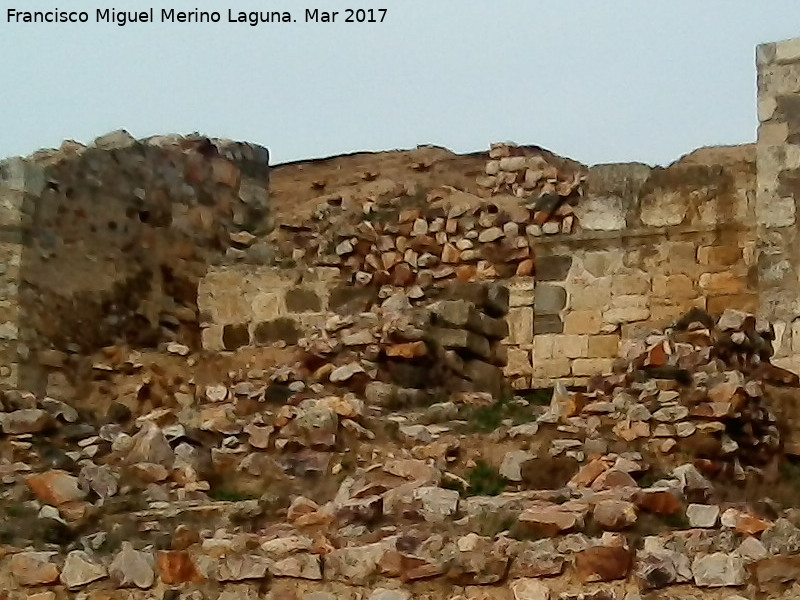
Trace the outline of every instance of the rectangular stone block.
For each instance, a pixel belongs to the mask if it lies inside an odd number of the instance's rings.
[[[699,280],[700,288],[706,292],[713,295],[731,295],[740,294],[746,291],[747,287],[747,282],[745,277],[736,275],[728,271],[717,273],[705,273],[701,275]]]
[[[507,319],[509,330],[508,340],[510,345],[523,345],[533,343],[534,331],[534,309],[527,307],[510,308]]]
[[[5,190],[0,186],[0,225],[7,227],[19,226],[22,221],[22,210],[24,199],[24,193],[10,190]]]
[[[613,359],[607,358],[593,358],[591,359],[577,359],[572,362],[572,374],[578,376],[589,377],[595,375],[604,375],[612,373]]]
[[[656,275],[653,279],[653,293],[655,297],[670,298],[691,298],[697,295],[692,279],[688,275],[682,274],[676,274],[674,275]]]
[[[603,313],[603,319],[605,323],[612,324],[628,323],[638,321],[643,321],[649,318],[650,314],[649,303],[649,298],[646,296],[632,295],[626,296],[617,296],[612,299],[612,308]]]
[[[595,335],[589,337],[588,348],[589,358],[614,358],[618,356],[619,351],[620,337],[617,335]]]
[[[536,281],[565,281],[572,265],[572,257],[567,255],[557,255],[553,256],[537,256],[536,261]]]
[[[576,311],[569,311],[565,316],[564,321],[564,333],[569,334],[596,334],[600,332],[602,325],[602,319],[599,311]]]
[[[532,355],[531,351],[514,348],[508,348],[508,363],[504,370],[505,376],[514,377],[529,377],[533,374]]]
[[[553,337],[553,356],[555,359],[564,358],[579,358],[588,357],[588,336],[584,335],[558,335]]]
[[[698,261],[701,265],[724,266],[730,266],[743,259],[742,249],[738,245],[732,244],[727,245],[713,246],[699,246],[697,255]]]
[[[641,295],[648,294],[651,289],[651,279],[649,274],[641,272],[639,273],[633,273],[616,275],[612,276],[611,288],[613,295]]]
[[[570,310],[604,310],[611,302],[611,277],[603,277],[588,281],[579,283],[570,283],[567,288],[568,292]]]
[[[566,290],[563,286],[554,284],[543,283],[537,285],[534,303],[534,309],[537,315],[548,315],[558,314],[561,310],[565,308],[567,301],[567,295]]]
[[[562,358],[561,359],[541,360],[536,360],[533,366],[534,370],[534,380],[562,378],[570,376],[571,371],[571,360]]]
[[[537,335],[534,337],[533,344],[533,360],[534,362],[553,358],[553,352],[555,335]]]
[[[509,302],[511,308],[520,307],[533,306],[534,302],[535,286],[535,279],[530,277],[516,277],[510,281],[508,285],[510,297]]]

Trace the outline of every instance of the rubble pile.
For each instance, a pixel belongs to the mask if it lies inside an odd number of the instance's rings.
[[[576,218],[570,203],[564,203],[568,199],[574,203],[582,194],[581,184],[585,181],[586,175],[576,170],[562,170],[547,161],[542,154],[508,143],[498,143],[491,146],[488,160],[485,167],[485,175],[478,179],[478,184],[495,194],[508,193],[518,198],[535,200],[533,207],[533,222],[542,225],[548,222],[561,223],[561,233],[571,233]],[[548,232],[553,231],[554,227],[549,227]]]
[[[532,247],[534,239],[546,235],[572,232],[577,224],[573,206],[579,197],[585,174],[573,168],[559,168],[547,162],[543,154],[501,143],[492,147],[486,167],[487,174],[478,178],[478,182],[488,194],[487,198],[448,186],[439,186],[424,192],[401,185],[386,185],[364,202],[344,201],[339,194],[325,195],[314,215],[306,222],[281,226],[272,237],[280,255],[309,265],[339,267],[357,286],[386,285],[427,288],[435,282],[447,279],[470,281],[532,275],[536,271]]]
[[[508,334],[508,325],[505,320],[509,310],[509,290],[498,283],[470,283],[455,283],[432,289],[424,302],[413,308],[406,294],[400,290],[388,298],[380,308],[356,317],[332,317],[321,334],[300,341],[311,357],[308,362],[325,361],[323,365],[315,369],[312,379],[343,385],[355,378],[356,387],[365,380],[377,380],[446,395],[456,392],[471,391],[489,392],[498,398],[509,391],[502,369],[507,363],[506,347],[501,342]]]
[[[568,392],[562,387],[557,388],[550,409],[541,421],[560,425],[558,429],[574,434],[577,439],[561,444],[560,449],[583,460],[598,455],[597,450],[620,444],[634,444],[662,460],[674,454],[676,461],[689,456],[702,471],[709,475],[729,475],[743,481],[747,471],[762,469],[774,464],[782,450],[781,433],[765,388],[767,384],[800,386],[800,382],[795,374],[770,364],[774,334],[770,324],[741,311],[728,310],[717,320],[701,310],[693,310],[665,332],[651,334],[643,340],[627,342],[614,375],[595,379],[589,392]]]

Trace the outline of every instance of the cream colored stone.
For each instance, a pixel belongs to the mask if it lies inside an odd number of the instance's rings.
[[[611,288],[614,295],[641,295],[649,293],[651,289],[651,280],[649,274],[641,272],[636,273],[632,273],[616,275],[612,276]]]
[[[534,379],[554,379],[569,376],[571,371],[571,360],[562,358],[560,359],[541,360],[536,359],[533,366]]]
[[[696,293],[692,279],[684,274],[678,274],[669,276],[661,275],[656,275],[653,279],[653,292],[656,297],[671,298],[689,298],[694,297]]]
[[[558,359],[563,357],[568,358],[580,358],[588,356],[588,335],[555,335],[553,341],[553,354],[554,358]]]
[[[800,61],[800,38],[796,38],[779,42],[774,44],[775,56],[775,60],[779,62],[789,62]]]
[[[631,295],[628,296],[618,296],[613,299],[611,309],[604,312],[603,317],[604,322],[610,324],[616,324],[647,320],[650,317],[649,300],[647,296]]]
[[[534,336],[533,345],[533,359],[534,363],[541,360],[545,360],[553,358],[553,352],[554,342],[556,335],[554,334],[540,334]]]
[[[511,345],[516,345],[533,344],[534,311],[532,307],[517,307],[509,310],[507,318],[509,329],[508,343]]]
[[[506,376],[514,377],[519,376],[530,376],[533,372],[532,362],[531,361],[532,351],[515,348],[508,348],[508,363],[504,370]]]
[[[564,332],[567,334],[594,334],[599,333],[602,325],[602,319],[600,314],[597,310],[591,311],[587,310],[581,311],[569,311],[565,316],[564,321]]]
[[[572,374],[576,376],[591,376],[601,374],[611,374],[613,363],[613,359],[607,358],[582,358],[572,361]]]
[[[284,294],[277,292],[261,292],[254,296],[251,303],[250,319],[243,319],[241,314],[237,320],[227,322],[240,322],[250,320],[257,322],[267,321],[275,319],[286,314]],[[247,311],[244,315],[248,315]]]
[[[759,122],[763,123],[771,119],[773,116],[777,107],[777,103],[776,99],[773,95],[765,94],[760,94],[758,100],[758,114]]]
[[[211,325],[201,330],[201,340],[203,349],[209,351],[216,352],[224,350],[223,337],[223,325]]]
[[[688,205],[688,200],[676,192],[668,192],[655,195],[648,196],[642,200],[642,205],[640,217],[644,224],[655,227],[673,226],[681,224],[686,216]]]
[[[589,282],[579,284],[574,282],[568,282],[567,286],[568,302],[568,308],[572,310],[602,310],[608,307],[611,303],[611,277],[605,277],[593,280]]]
[[[626,223],[625,209],[620,198],[598,197],[585,197],[575,208],[575,213],[581,226],[584,230],[611,231],[625,229]]]
[[[619,350],[620,339],[618,335],[594,335],[589,337],[588,348],[588,352],[589,358],[606,358],[618,356]]]
[[[788,123],[783,122],[760,123],[758,130],[758,141],[760,144],[764,144],[777,146],[785,144],[789,135]]]

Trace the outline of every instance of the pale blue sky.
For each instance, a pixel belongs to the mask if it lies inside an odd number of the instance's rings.
[[[362,150],[406,148],[431,142],[461,152],[485,149],[490,142],[504,140],[537,144],[588,163],[637,160],[664,165],[698,146],[753,141],[756,127],[754,45],[800,35],[799,0],[600,0],[356,0],[352,2],[317,0],[136,0],[0,0],[0,56],[2,60],[0,95],[0,156],[26,154],[69,138],[85,142],[113,129],[126,128],[137,137],[160,133],[193,132],[256,142],[271,148],[274,163]],[[215,10],[292,10],[299,19],[297,24],[234,25],[156,24],[119,27],[112,25],[8,25],[7,8],[93,10],[112,6],[122,9],[163,8]],[[304,8],[339,10],[349,7],[387,7],[385,24],[303,24]]]

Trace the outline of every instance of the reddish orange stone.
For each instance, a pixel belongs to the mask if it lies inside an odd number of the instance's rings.
[[[158,553],[157,564],[160,573],[162,582],[169,585],[181,584],[199,581],[201,578],[189,554],[184,551],[162,551]]]

